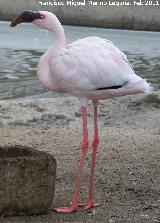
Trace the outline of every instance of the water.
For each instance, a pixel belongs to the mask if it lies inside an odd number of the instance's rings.
[[[29,24],[25,24],[18,26],[15,28],[10,28],[8,22],[0,22],[1,31],[0,36],[0,99],[7,99],[23,97],[52,97],[57,96],[57,94],[50,92],[43,88],[37,79],[36,74],[36,69],[39,58],[47,49],[52,43],[54,39],[52,34],[33,25]],[[66,37],[68,42],[71,42],[79,38],[90,36],[98,36],[109,39],[113,42],[125,53],[126,53],[137,74],[149,80],[153,85],[155,90],[160,89],[160,33],[156,32],[131,31],[123,30],[117,30],[94,28],[82,27],[64,26]]]

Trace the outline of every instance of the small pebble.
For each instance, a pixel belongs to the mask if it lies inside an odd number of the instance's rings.
[[[80,117],[82,115],[80,113],[76,112],[75,113],[75,117]]]
[[[109,218],[108,223],[115,223],[115,221],[111,219],[110,220]]]
[[[146,214],[141,214],[141,216],[145,218],[149,218],[150,217]]]
[[[94,208],[92,211],[91,209],[89,213],[88,211],[88,215],[90,216],[94,216],[96,212]]]

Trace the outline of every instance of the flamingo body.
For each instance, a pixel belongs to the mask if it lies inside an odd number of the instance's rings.
[[[44,86],[50,90],[56,92],[67,92],[79,98],[81,106],[82,117],[83,137],[81,157],[75,183],[75,191],[73,196],[72,203],[69,207],[59,208],[53,209],[59,212],[70,213],[74,211],[78,208],[78,204],[80,184],[80,180],[82,173],[82,169],[88,147],[87,109],[88,100],[92,100],[94,107],[94,135],[92,144],[93,154],[92,152],[89,193],[88,200],[84,205],[86,209],[93,207],[98,206],[94,199],[93,183],[97,148],[99,142],[97,118],[97,100],[137,93],[148,93],[152,91],[152,87],[143,79],[135,74],[135,73],[125,54],[118,49],[113,43],[105,39],[102,39],[98,37],[89,37],[81,39],[69,44],[66,44],[64,31],[62,26],[56,16],[49,12],[43,11],[37,12],[25,11],[13,21],[12,20],[11,26],[15,26],[20,23],[25,22],[31,22],[54,33],[56,38],[55,42],[40,59],[37,72],[39,79]]]
[[[150,90],[149,84],[144,80],[135,74],[135,73],[125,54],[118,49],[113,43],[107,40],[96,37],[86,37],[88,38],[80,39],[70,44],[62,46],[61,48],[54,52],[53,53],[54,47],[50,48],[48,52],[41,59],[38,68],[38,76],[41,82],[48,88],[53,91],[60,92],[68,92],[72,94],[80,99],[93,100],[106,99],[111,97],[143,92],[146,92]],[[42,71],[45,62],[48,67],[48,74],[45,76]],[[123,86],[118,89],[112,89],[113,86]],[[46,83],[46,77],[48,75],[47,79],[48,81]]]

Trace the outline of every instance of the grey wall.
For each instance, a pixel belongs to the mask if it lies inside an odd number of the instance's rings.
[[[122,7],[114,6],[88,6],[90,5],[82,6],[42,6],[37,2],[46,2],[43,0],[0,0],[0,20],[11,20],[15,16],[22,12],[22,11],[27,9],[38,10],[46,10],[54,12],[58,17],[63,24],[78,25],[92,26],[114,28],[132,29],[145,30],[156,30],[160,31],[160,6],[120,6]]]

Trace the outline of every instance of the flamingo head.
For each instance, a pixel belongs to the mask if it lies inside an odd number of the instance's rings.
[[[10,25],[11,27],[15,27],[17,25],[21,23],[31,23],[35,21],[36,20],[42,19],[41,20],[45,18],[45,15],[39,12],[27,10],[25,10],[25,11],[13,20]]]

